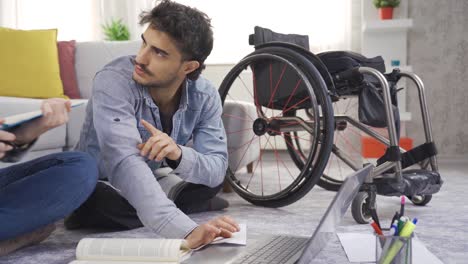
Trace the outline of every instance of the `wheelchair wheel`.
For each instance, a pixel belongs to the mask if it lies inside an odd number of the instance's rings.
[[[368,202],[368,196],[369,196],[367,192],[359,192],[354,199],[352,203],[351,210],[352,215],[355,221],[360,224],[365,224],[370,223],[372,219],[370,211],[370,206]]]
[[[240,119],[251,123],[251,128],[234,131],[226,131],[228,138],[237,133],[252,133],[252,137],[233,148],[228,149],[229,155],[241,156],[240,164],[242,159],[254,144],[259,150],[258,159],[254,161],[253,168],[251,172],[230,163],[227,175],[227,180],[239,195],[253,204],[268,207],[278,207],[288,205],[303,197],[318,181],[327,163],[331,150],[333,135],[333,112],[330,99],[327,93],[327,87],[317,69],[304,56],[290,49],[279,47],[267,47],[258,49],[243,59],[227,74],[220,87],[219,91],[223,104],[229,100],[232,103],[249,103],[255,106],[256,112],[255,117],[246,113],[235,116],[224,114],[223,118]],[[285,149],[300,157],[303,162],[302,167],[294,166],[295,162],[289,159],[290,155],[284,152]],[[300,152],[291,141],[295,139],[304,140],[304,148]],[[309,115],[299,114],[301,109],[309,109]],[[241,150],[245,153],[234,153]]]
[[[408,196],[408,197],[412,202],[414,205],[419,206],[424,206],[430,202],[432,198],[432,195],[417,195],[413,196]]]

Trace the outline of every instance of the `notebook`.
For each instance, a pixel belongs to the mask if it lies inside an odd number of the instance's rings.
[[[0,130],[9,130],[18,126],[26,122],[33,120],[42,116],[42,111],[40,110],[35,110],[37,111],[32,111],[24,113],[8,116],[3,118],[5,121],[0,126]],[[76,102],[72,102],[72,108],[77,107],[84,104],[84,102],[82,101],[74,101]]]

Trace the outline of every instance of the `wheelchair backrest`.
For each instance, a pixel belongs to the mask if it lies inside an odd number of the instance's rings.
[[[287,34],[277,33],[269,29],[260,27],[255,25],[254,30],[254,34],[249,35],[249,45],[257,46],[265,43],[272,42],[284,42],[294,44],[299,46],[309,51],[309,39],[307,35],[291,34]]]

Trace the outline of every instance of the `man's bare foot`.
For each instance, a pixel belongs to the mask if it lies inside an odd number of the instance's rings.
[[[0,241],[0,256],[3,256],[21,248],[40,243],[48,237],[55,229],[55,224],[50,224],[46,226],[38,229],[34,231],[8,240]]]

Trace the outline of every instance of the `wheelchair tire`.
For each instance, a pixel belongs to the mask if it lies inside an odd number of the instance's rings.
[[[412,202],[414,205],[419,206],[424,206],[430,202],[432,198],[432,195],[417,195],[413,196],[408,196],[408,197]]]
[[[234,88],[243,86],[249,92],[257,111],[256,119],[252,118],[254,135],[249,145],[258,138],[260,152],[260,156],[254,165],[254,170],[248,179],[239,167],[229,165],[226,178],[235,191],[243,198],[253,204],[268,207],[279,207],[288,205],[298,200],[310,191],[317,182],[322,174],[330,154],[333,140],[333,111],[331,107],[331,101],[327,93],[327,86],[315,66],[302,55],[290,49],[279,47],[266,47],[257,50],[247,56],[232,68],[224,79],[219,90],[223,105],[229,100],[236,102]],[[293,130],[288,131],[288,124],[293,129],[305,129],[300,133],[307,133],[311,135],[309,153],[299,153],[290,145]],[[276,161],[275,171],[264,180],[263,174],[260,178],[254,173],[259,164],[262,171],[262,159],[267,145],[274,150],[273,157]],[[284,140],[289,154],[303,155],[304,165],[300,168],[294,168],[294,163],[287,161],[277,147],[276,135]],[[295,113],[297,108],[301,108],[301,104],[314,109],[314,120],[300,120],[302,117],[294,117],[289,113]],[[307,94],[304,98],[296,98],[295,88],[286,83],[297,83],[295,87],[302,87],[301,91]],[[290,92],[286,101],[277,99],[280,93]],[[247,85],[242,79],[252,75],[252,87]],[[280,188],[274,187],[269,179],[277,180]],[[271,92],[262,98],[260,93],[265,93],[265,89]],[[249,184],[256,181],[260,187],[254,187]],[[268,141],[262,146],[260,142],[263,137]],[[246,100],[244,93],[238,100]],[[248,119],[247,116],[238,116],[237,118]],[[263,78],[265,82],[258,84],[256,83]],[[262,86],[263,90],[258,90],[256,86]],[[294,122],[285,120],[292,117]],[[274,138],[274,143],[269,142],[270,138]],[[266,69],[257,67],[266,65]],[[269,102],[265,102],[265,98],[270,98]],[[293,180],[284,180],[290,176]],[[227,131],[228,139],[231,132]],[[285,79],[282,84],[283,73]],[[280,73],[276,77],[275,72]],[[282,179],[280,174],[284,174]],[[297,174],[296,178],[292,174]]]
[[[372,218],[370,213],[370,209],[368,203],[368,193],[366,192],[359,192],[354,199],[352,203],[351,210],[351,211],[353,218],[357,223],[362,224],[367,224],[371,222]]]

